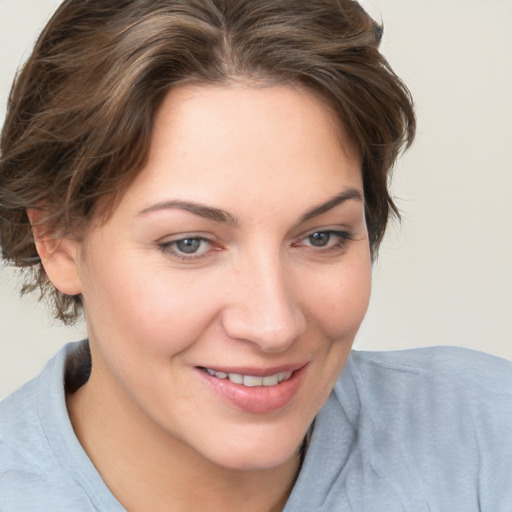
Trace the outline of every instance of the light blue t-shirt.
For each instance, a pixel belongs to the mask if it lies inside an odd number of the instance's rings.
[[[311,442],[301,471],[284,512],[512,512],[512,362],[469,350],[452,348],[427,348],[392,352],[352,352],[333,392],[315,420]],[[107,488],[75,436],[66,410],[63,380],[66,353],[72,348],[68,345],[48,362],[42,373],[0,404],[0,512],[120,512],[125,510]]]

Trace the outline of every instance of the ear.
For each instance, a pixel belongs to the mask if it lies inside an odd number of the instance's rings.
[[[44,222],[43,218],[46,213],[44,209],[38,209],[32,208],[27,210],[27,214],[31,224],[35,245],[45,271],[53,285],[61,292],[68,295],[76,295],[81,293],[81,285],[79,277],[78,267],[79,259],[79,242],[69,237],[60,237],[56,236],[48,229],[48,225]]]

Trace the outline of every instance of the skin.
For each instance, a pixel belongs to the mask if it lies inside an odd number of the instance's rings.
[[[370,292],[371,264],[364,210],[360,160],[327,106],[307,91],[289,87],[245,87],[182,86],[171,90],[157,113],[149,159],[107,223],[92,226],[83,240],[38,241],[38,248],[49,276],[60,291],[82,294],[94,364],[89,382],[68,399],[68,408],[77,436],[110,489],[128,510],[282,510],[296,477],[299,447],[312,421],[327,398],[345,362],[367,307]],[[284,366],[302,367],[300,384],[285,405],[272,411],[255,412],[240,409],[210,386],[198,367],[268,369]],[[223,215],[202,210],[190,206],[190,202],[223,210]],[[187,238],[195,253],[183,253]]]

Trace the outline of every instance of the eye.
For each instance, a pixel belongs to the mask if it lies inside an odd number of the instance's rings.
[[[332,236],[332,232],[316,232],[311,235],[308,236],[307,239],[313,247],[323,247],[327,245],[328,245],[331,240]]]
[[[196,238],[188,238],[174,242],[174,247],[175,245],[176,250],[185,254],[193,254],[198,252],[204,244],[204,240]]]
[[[210,251],[214,250],[213,242],[203,237],[185,237],[183,238],[159,243],[158,245],[161,251],[165,253],[180,259],[196,259],[202,257],[207,256]]]
[[[293,247],[303,247],[310,248],[316,252],[325,253],[332,251],[339,252],[346,247],[347,243],[353,239],[353,235],[349,231],[333,230],[324,230],[322,231],[316,231],[300,239],[293,243]]]

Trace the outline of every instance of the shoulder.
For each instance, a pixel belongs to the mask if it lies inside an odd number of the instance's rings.
[[[470,395],[476,394],[512,397],[512,362],[486,353],[458,347],[428,347],[424,348],[406,350],[374,352],[366,351],[353,351],[350,360],[355,377],[365,375],[365,383],[370,385],[374,382],[380,387],[402,382],[412,386],[416,383],[423,385],[428,381],[430,388],[424,388],[425,394],[439,386]]]
[[[304,501],[308,510],[338,510],[344,507],[351,510],[453,510],[497,512],[512,510],[512,493],[510,489],[512,478],[512,363],[495,357],[470,350],[446,347],[380,352],[352,351],[329,399],[316,418],[311,443],[291,504]],[[318,480],[319,470],[325,476]]]
[[[361,361],[366,361],[372,364],[376,364],[394,367],[403,365],[407,367],[420,368],[424,369],[451,368],[454,364],[466,363],[479,366],[483,365],[487,366],[489,365],[501,367],[506,371],[512,369],[512,362],[507,360],[484,352],[461,347],[451,346],[432,346],[428,347],[399,350],[381,351],[364,351],[352,350],[352,356]]]
[[[32,449],[35,439],[45,438],[39,421],[37,411],[37,379],[33,379],[13,393],[0,403],[0,470],[2,474],[8,471],[16,471],[24,464],[34,469],[37,469],[37,461],[33,459],[35,454]]]
[[[511,510],[512,448],[512,363],[494,356],[466,349],[450,347],[433,347],[411,350],[383,352],[353,352],[334,390],[334,396],[344,412],[344,417],[349,417],[348,407],[356,408],[358,448],[367,460],[398,489],[409,489],[411,496],[419,489],[424,489],[427,502],[447,503],[455,497],[468,505],[463,510],[471,510],[476,499],[484,510]],[[349,403],[345,395],[352,388],[356,399]]]
[[[512,425],[512,362],[493,356],[472,350],[453,347],[432,347],[412,350],[382,352],[353,352],[349,360],[349,372],[354,382],[363,405],[374,409],[373,416],[386,417],[386,421],[395,421],[405,418],[411,419],[415,415],[425,416],[421,424],[426,426],[433,421],[440,422],[438,426],[452,427],[449,422],[458,418],[466,418],[476,428],[509,429]],[[342,378],[337,385],[342,385]]]
[[[62,465],[60,457],[51,441],[52,436],[62,432],[63,418],[67,417],[63,381],[64,363],[68,346],[48,362],[40,375],[17,390],[0,403],[0,496],[1,510],[7,512],[25,510],[71,510],[84,511],[93,509],[87,506],[89,499]]]

